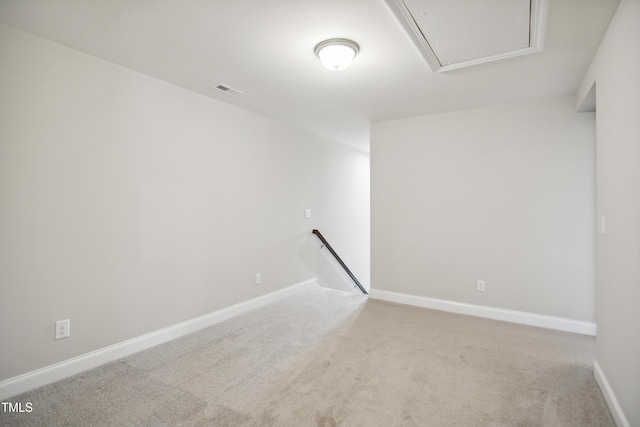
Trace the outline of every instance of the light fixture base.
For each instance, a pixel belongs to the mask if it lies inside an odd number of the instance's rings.
[[[360,49],[358,44],[351,40],[340,38],[336,38],[323,41],[316,45],[314,49],[314,53],[321,61],[326,68],[333,71],[338,71],[347,68],[358,53]]]

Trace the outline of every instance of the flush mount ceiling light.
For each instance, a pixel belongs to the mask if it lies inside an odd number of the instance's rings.
[[[318,57],[323,65],[328,69],[332,71],[339,71],[348,67],[359,51],[359,45],[352,41],[347,39],[336,38],[323,41],[315,47],[314,52]]]

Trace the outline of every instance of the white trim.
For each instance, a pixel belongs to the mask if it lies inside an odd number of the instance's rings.
[[[313,278],[277,291],[221,309],[205,315],[189,320],[119,343],[48,366],[0,382],[0,401],[8,398],[99,366],[180,337],[239,315],[280,300],[303,291],[307,286],[318,286],[317,278]]]
[[[594,376],[598,384],[607,404],[617,426],[620,427],[631,427],[608,381],[597,360],[594,363]]]
[[[374,299],[382,300],[426,308],[480,317],[545,328],[594,336],[596,335],[596,327],[595,323],[537,314],[485,306],[476,305],[412,295],[382,290],[372,289],[369,295]]]
[[[510,58],[541,51],[543,48],[545,39],[546,17],[547,7],[546,0],[531,0],[530,33],[529,31],[530,42],[530,46],[525,48],[475,59],[449,64],[441,64],[437,56],[413,17],[407,6],[403,0],[384,0],[399,22],[413,42],[434,73],[438,73],[498,60]]]

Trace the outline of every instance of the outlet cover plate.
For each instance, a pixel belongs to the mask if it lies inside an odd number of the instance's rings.
[[[65,320],[57,321],[55,324],[55,340],[57,340],[71,336],[70,335],[70,321],[71,320],[67,319]]]

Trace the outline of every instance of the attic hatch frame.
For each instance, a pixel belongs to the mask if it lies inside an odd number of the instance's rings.
[[[434,73],[439,73],[485,63],[529,54],[542,51],[544,43],[544,36],[546,24],[546,18],[547,4],[546,0],[530,0],[529,46],[521,49],[516,50],[454,63],[446,65],[441,63],[403,0],[384,0],[407,33]]]

